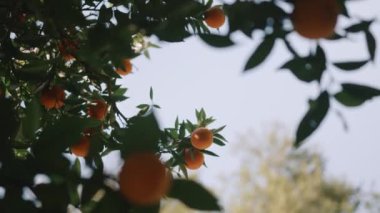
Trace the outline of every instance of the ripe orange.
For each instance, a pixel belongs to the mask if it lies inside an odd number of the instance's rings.
[[[184,150],[184,154],[185,166],[189,169],[194,170],[199,168],[203,165],[204,161],[204,157],[203,153],[196,149],[186,149]]]
[[[168,192],[170,185],[171,177],[167,171],[166,167],[162,164],[158,157],[152,152],[141,152],[139,153],[134,153],[130,155],[126,158],[123,166],[119,175],[120,190],[123,196],[129,201],[134,204],[139,205],[149,205],[153,204],[158,203],[163,196]]]
[[[79,157],[86,157],[88,154],[90,146],[90,137],[88,136],[83,136],[78,143],[75,144],[70,147],[71,152],[75,155]]]
[[[98,120],[104,120],[105,116],[106,117],[108,109],[108,106],[106,102],[100,99],[98,99],[92,102],[94,103],[88,107],[88,113],[91,118],[94,118]]]
[[[333,35],[336,24],[339,11],[339,6],[337,0],[294,0],[294,10],[291,17],[295,31],[301,35],[307,38],[314,39],[325,38]]]
[[[225,15],[223,10],[219,7],[213,7],[204,13],[205,18],[204,20],[209,27],[216,28],[220,28],[225,22]]]
[[[61,54],[65,61],[69,61],[75,58],[72,54],[76,51],[77,51],[78,48],[76,43],[67,39],[62,39],[58,44],[58,48]]]
[[[64,91],[61,87],[57,86],[53,86],[52,88],[47,87],[43,89],[41,93],[40,100],[41,104],[47,109],[51,109],[55,108],[56,109],[61,108],[64,104],[65,95]]]
[[[123,68],[118,68],[115,70],[119,75],[124,76],[131,73],[132,71],[132,64],[130,60],[131,59],[124,59],[123,62]]]
[[[194,147],[201,150],[205,149],[211,146],[213,142],[213,132],[208,129],[204,127],[202,127],[195,129],[191,134],[191,143],[193,146]]]

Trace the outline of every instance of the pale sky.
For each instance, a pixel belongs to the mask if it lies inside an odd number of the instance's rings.
[[[276,48],[267,61],[255,70],[247,73],[242,73],[245,62],[261,40],[261,34],[255,34],[255,40],[250,40],[240,34],[236,34],[233,38],[238,45],[231,48],[221,49],[209,47],[197,38],[191,38],[182,43],[160,43],[161,49],[150,49],[151,60],[141,56],[133,60],[135,74],[125,77],[119,82],[129,89],[126,95],[131,98],[120,105],[123,112],[130,116],[137,112],[135,106],[141,103],[149,103],[149,88],[153,86],[155,103],[161,106],[158,115],[162,128],[174,125],[175,118],[195,120],[194,110],[203,107],[208,114],[216,118],[217,122],[212,127],[217,127],[225,124],[228,126],[223,133],[232,144],[238,135],[252,128],[257,132],[269,129],[272,124],[279,123],[287,127],[290,135],[294,135],[298,124],[307,109],[307,99],[318,96],[316,84],[304,84],[298,80],[288,71],[277,70],[290,56],[281,42],[277,43]],[[380,192],[380,170],[378,166],[380,159],[380,112],[380,97],[357,108],[348,109],[335,102],[331,106],[344,114],[349,126],[349,131],[345,132],[341,122],[332,109],[319,128],[309,139],[305,147],[320,149],[327,161],[326,174],[344,178],[357,186],[368,188],[374,186]],[[368,57],[364,36],[353,36],[350,42],[331,43],[323,42],[322,46],[326,48],[328,57],[335,60],[363,59]],[[347,82],[366,83],[380,89],[379,41],[375,64],[369,64],[359,71],[349,74],[332,68],[330,72],[337,82]],[[228,165],[235,165],[228,145],[222,148],[214,146],[210,149],[220,154],[221,158],[207,157],[206,162],[209,168],[200,169],[205,184],[212,184],[210,177],[221,172],[227,172]],[[369,18],[380,17],[380,2],[376,0],[365,0],[350,3],[350,11],[354,17]],[[299,50],[307,51],[313,42],[305,40],[294,34],[291,39]],[[380,25],[376,22],[371,28],[376,39],[380,39]],[[338,30],[345,22],[341,18],[338,23]]]

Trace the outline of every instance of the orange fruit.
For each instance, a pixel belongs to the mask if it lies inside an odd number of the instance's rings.
[[[213,7],[211,8],[205,12],[204,16],[205,18],[204,20],[209,27],[214,28],[220,28],[225,22],[225,15],[223,10],[219,7]]]
[[[335,28],[339,12],[339,6],[337,0],[294,0],[294,9],[291,18],[295,31],[299,33],[301,36],[312,39],[316,39],[329,37],[333,35]]]
[[[58,44],[58,48],[61,54],[65,61],[69,61],[75,58],[72,54],[73,53],[76,51],[77,51],[78,48],[76,43],[67,39],[62,39]]]
[[[88,136],[82,136],[82,137],[79,142],[71,146],[70,149],[73,154],[79,157],[86,157],[88,154],[90,146],[90,137]]]
[[[123,62],[123,68],[118,68],[115,70],[119,75],[124,76],[131,73],[132,71],[132,64],[130,60],[131,59],[124,59]]]
[[[213,135],[212,131],[204,127],[200,127],[196,129],[191,133],[191,143],[193,146],[194,147],[201,150],[205,149],[211,146],[213,142]]]
[[[119,177],[120,190],[122,194],[127,200],[136,205],[149,205],[153,204],[158,203],[163,196],[168,192],[170,185],[171,177],[165,166],[161,162],[159,158],[152,152],[141,152],[139,153],[134,153],[130,155],[126,158],[121,170]]]
[[[196,149],[186,149],[184,150],[184,154],[185,166],[189,169],[194,170],[199,168],[203,165],[204,161],[204,157],[203,153]]]
[[[106,102],[100,99],[93,101],[93,104],[88,107],[88,111],[89,117],[94,118],[98,120],[104,120],[105,116],[106,117],[108,109],[108,106]]]
[[[17,17],[18,17],[18,21],[23,24],[26,22],[27,18],[27,14],[25,13],[19,13]]]
[[[40,100],[41,104],[47,109],[51,109],[55,108],[56,109],[61,108],[64,104],[65,95],[64,91],[61,87],[57,86],[53,86],[52,88],[47,87],[43,89],[41,93]]]

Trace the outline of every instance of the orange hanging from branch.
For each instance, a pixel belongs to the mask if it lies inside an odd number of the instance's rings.
[[[134,153],[130,155],[126,158],[123,166],[119,175],[119,180],[120,188],[121,192],[126,199],[132,203],[138,205],[149,205],[153,204],[158,203],[163,196],[168,192],[170,185],[171,177],[166,168],[161,162],[157,156],[152,152],[142,152],[140,153]]]
[[[64,91],[61,87],[57,86],[53,86],[52,88],[47,87],[43,89],[41,93],[40,100],[41,104],[47,109],[51,109],[55,108],[56,109],[61,108],[64,104],[65,95]]]
[[[334,33],[335,27],[337,22],[337,18],[339,13],[339,6],[337,0],[294,0],[294,10],[291,16],[291,18],[295,31],[299,33],[301,36],[312,39],[326,38],[332,36]]]
[[[213,7],[206,11],[204,15],[205,19],[204,20],[209,27],[214,28],[220,28],[225,22],[225,16],[224,12],[221,8],[217,6],[218,7]]]

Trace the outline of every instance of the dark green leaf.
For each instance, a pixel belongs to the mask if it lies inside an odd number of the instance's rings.
[[[119,129],[114,131],[114,133],[119,142],[123,143],[123,155],[126,155],[131,152],[142,151],[147,151],[145,150],[153,151],[157,150],[157,142],[160,136],[160,131],[158,123],[153,113],[152,112],[144,116],[139,116],[133,117],[129,120],[130,124],[128,128]]]
[[[323,73],[326,69],[326,59],[325,54],[323,50],[320,46],[318,46],[315,53],[307,57],[295,57],[284,64],[281,68],[282,69],[288,69],[300,80],[307,82],[311,82],[315,80],[319,82],[321,78]]]
[[[356,70],[360,68],[365,65],[368,61],[366,59],[365,61],[349,62],[344,62],[334,63],[334,66],[338,67],[340,69],[347,71],[351,71]]]
[[[150,87],[150,91],[149,96],[150,96],[150,100],[153,100],[153,89],[154,88]]]
[[[98,21],[100,22],[104,22],[102,23],[110,21],[110,19],[111,19],[113,15],[112,10],[112,8],[107,8],[103,5],[104,6],[100,9],[99,14],[99,16]]]
[[[346,4],[347,3],[346,0],[339,0],[338,3],[340,7],[340,13],[348,18],[349,18],[349,14],[347,9]]]
[[[344,105],[349,107],[353,107],[358,106],[364,103],[364,102],[373,98],[380,95],[380,90],[366,86],[354,84],[344,83],[346,84],[342,84],[342,90],[336,94],[334,96],[337,101]]]
[[[50,62],[42,60],[34,60],[36,61],[32,61],[28,64],[19,69],[18,71],[23,72],[29,73],[32,74],[37,73],[35,74],[47,72],[50,66]]]
[[[202,40],[208,44],[214,47],[220,47],[218,48],[224,47],[228,47],[233,45],[234,44],[232,40],[228,37],[230,36],[226,36],[211,34],[201,34],[199,35]]]
[[[41,106],[37,98],[33,98],[31,102],[26,105],[25,114],[25,116],[21,121],[23,136],[24,138],[29,139],[34,139],[36,130],[40,128],[40,122],[42,111]]]
[[[219,157],[220,156],[215,153],[207,150],[202,150],[203,153],[207,155],[210,155],[215,157]]]
[[[366,31],[365,32],[366,38],[368,51],[370,56],[370,60],[373,61],[374,61],[375,57],[376,47],[376,41],[372,33],[368,30]]]
[[[16,133],[18,125],[17,116],[14,105],[16,105],[9,99],[5,99],[7,98],[0,97],[0,129],[1,127],[0,136],[0,155],[3,150],[1,150],[4,145],[6,145],[6,141],[8,141],[10,137],[14,135]],[[0,157],[2,157],[1,154]]]
[[[33,191],[39,200],[40,201],[42,202],[42,206],[45,211],[50,212],[65,212],[67,208],[67,206],[69,202],[69,196],[67,188],[67,186],[62,184],[55,184],[51,183],[53,184],[42,184],[38,185],[33,188]]]
[[[218,138],[214,138],[213,143],[214,143],[220,146],[225,146],[225,144],[222,140]]]
[[[351,33],[355,33],[359,32],[366,31],[368,30],[369,26],[373,21],[362,21],[362,22],[355,24],[352,25],[346,28],[345,27],[345,31]]]
[[[133,212],[136,213],[159,213],[160,211],[159,212],[160,208],[160,205],[158,204],[154,205],[141,207],[137,207],[133,208]]]
[[[326,91],[321,93],[317,99],[310,102],[309,110],[308,111],[301,121],[298,127],[296,134],[296,140],[294,145],[295,147],[299,147],[305,139],[313,133],[319,126],[325,117],[328,111],[330,105],[329,102],[329,95]]]
[[[170,191],[168,195],[170,197],[178,199],[186,205],[191,208],[201,210],[215,211],[219,211],[222,209],[217,202],[217,200],[209,191],[204,188],[199,184],[193,181],[189,180],[176,179],[174,180]]]
[[[346,106],[351,107],[358,106],[365,102],[366,101],[362,99],[364,98],[358,97],[356,97],[349,94],[347,92],[341,91],[334,95],[335,99],[342,104]]]
[[[79,178],[81,175],[81,166],[80,162],[78,158],[76,158],[72,167],[72,169],[76,175],[78,175]]]
[[[226,126],[225,124],[224,126],[222,126],[218,128],[213,130],[214,135],[216,133],[217,133],[221,132]]]
[[[259,45],[250,57],[247,62],[245,66],[244,71],[254,68],[260,64],[265,60],[272,50],[274,46],[275,42],[275,38],[271,37],[266,37],[260,45],[259,43]]]

